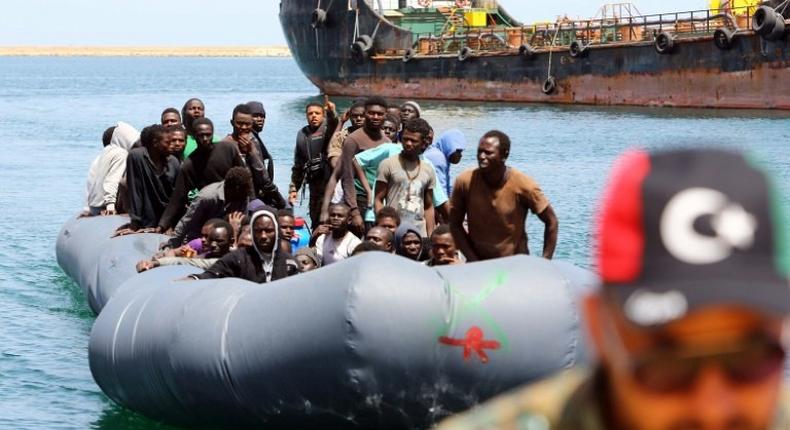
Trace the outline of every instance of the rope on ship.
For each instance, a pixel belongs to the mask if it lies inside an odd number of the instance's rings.
[[[555,46],[557,38],[559,34],[561,24],[559,22],[549,49],[548,63],[547,74],[547,78],[542,87],[542,92],[547,95],[550,95],[554,93],[556,89],[556,82],[555,78],[551,74],[552,65],[553,47]]]

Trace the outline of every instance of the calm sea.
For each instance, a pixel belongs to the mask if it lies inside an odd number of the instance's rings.
[[[190,96],[202,98],[221,135],[229,132],[229,116],[234,105],[251,100],[263,100],[268,114],[264,136],[277,161],[276,178],[281,190],[287,187],[295,134],[303,124],[302,107],[318,93],[290,59],[132,58],[0,58],[0,279],[0,428],[75,429],[145,429],[166,428],[111,403],[92,381],[87,358],[88,338],[93,319],[80,288],[64,275],[55,262],[54,241],[62,223],[82,206],[88,165],[100,149],[102,131],[120,119],[140,128],[158,121],[161,110],[169,106],[180,107]],[[790,113],[625,108],[561,107],[533,105],[444,103],[424,102],[424,115],[438,131],[454,127],[461,129],[472,144],[488,129],[499,128],[512,135],[514,146],[510,162],[535,178],[550,198],[562,223],[557,256],[589,268],[591,227],[599,193],[614,157],[629,147],[665,148],[686,145],[722,145],[749,148],[774,171],[786,196],[790,190]],[[532,218],[529,224],[533,250],[541,247],[541,224]],[[473,163],[474,149],[466,153],[461,169]]]

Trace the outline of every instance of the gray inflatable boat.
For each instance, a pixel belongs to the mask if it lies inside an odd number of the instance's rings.
[[[276,428],[428,428],[441,419],[512,388],[587,361],[578,310],[580,296],[595,285],[594,275],[567,263],[526,256],[435,269],[395,256],[374,251],[309,273],[262,285],[241,280],[183,281],[184,276],[200,271],[188,266],[161,267],[137,275],[134,263],[153,254],[164,236],[147,233],[110,239],[112,231],[127,220],[119,216],[68,220],[57,239],[57,256],[60,267],[82,287],[92,308],[98,315],[91,334],[89,352],[91,373],[102,390],[116,402],[158,420],[180,425]]]

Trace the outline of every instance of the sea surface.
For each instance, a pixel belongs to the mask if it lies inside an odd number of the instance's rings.
[[[170,429],[114,404],[104,396],[91,377],[86,351],[93,318],[80,287],[63,274],[55,261],[54,242],[62,223],[81,209],[85,193],[85,178],[90,162],[100,150],[103,130],[121,119],[139,128],[157,122],[162,109],[171,106],[179,108],[190,96],[203,99],[220,136],[230,131],[229,118],[234,105],[251,100],[263,100],[268,114],[264,137],[276,160],[276,183],[287,191],[295,134],[304,125],[303,108],[307,102],[318,99],[318,91],[305,79],[291,59],[239,58],[0,58],[0,429]],[[537,179],[561,219],[557,257],[592,268],[590,246],[596,208],[608,171],[617,155],[632,147],[657,148],[716,145],[749,149],[773,171],[787,202],[790,195],[790,113],[640,108],[561,107],[539,105],[421,102],[425,118],[439,131],[459,127],[466,135],[470,146],[456,172],[473,166],[476,141],[488,129],[500,129],[512,136],[513,146],[510,163]],[[539,252],[542,245],[542,223],[531,217],[529,227],[532,251]],[[338,105],[347,106],[350,100],[338,99]]]

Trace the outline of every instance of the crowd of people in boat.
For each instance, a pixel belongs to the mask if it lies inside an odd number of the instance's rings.
[[[291,178],[286,197],[274,183],[275,160],[262,137],[267,115],[263,103],[255,101],[237,105],[229,114],[232,133],[219,138],[201,100],[189,99],[181,110],[166,108],[158,122],[139,131],[123,121],[103,132],[104,149],[90,167],[84,216],[128,214],[129,222],[119,227],[115,234],[161,233],[169,236],[157,254],[137,264],[138,272],[165,265],[186,264],[205,270],[194,279],[236,277],[263,283],[326,266],[367,251],[390,252],[434,267],[529,253],[525,221],[530,211],[544,223],[543,257],[552,258],[557,240],[558,218],[536,181],[507,164],[511,141],[503,131],[491,130],[480,138],[476,149],[477,167],[451,177],[449,166],[460,163],[466,148],[466,137],[456,128],[436,134],[416,101],[393,104],[376,95],[354,103],[340,115],[330,98],[305,105],[306,125],[297,131],[293,160],[276,160],[291,167]],[[296,217],[292,209],[304,199],[308,221]]]

